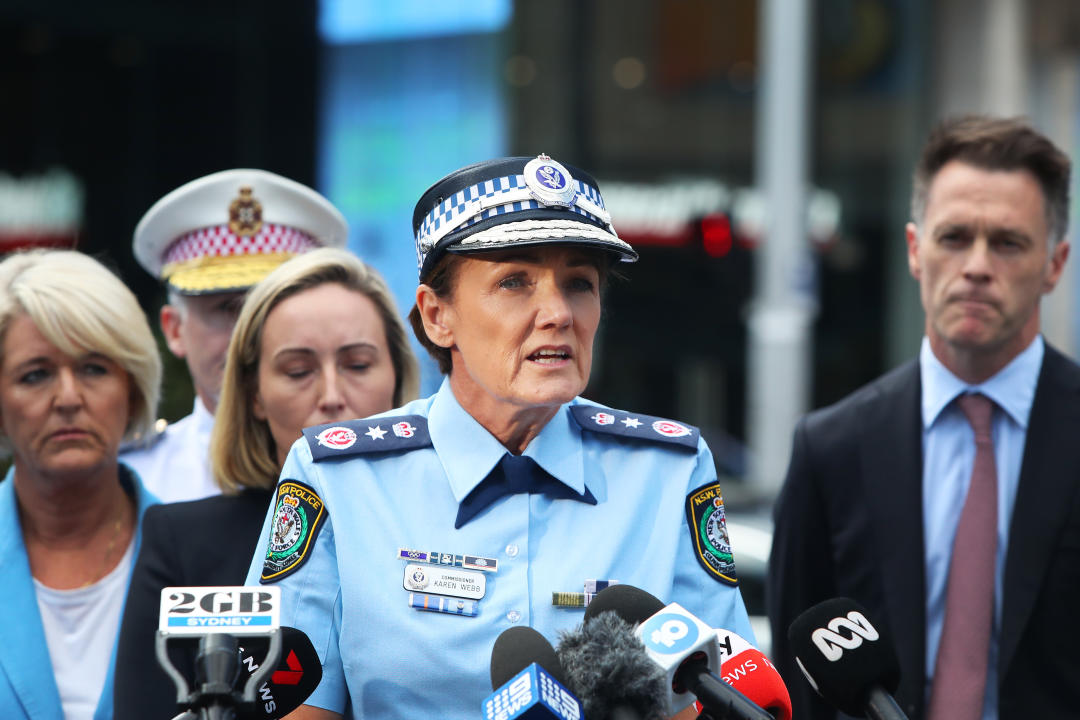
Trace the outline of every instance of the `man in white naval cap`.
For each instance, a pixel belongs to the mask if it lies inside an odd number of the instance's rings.
[[[170,351],[186,361],[196,394],[192,413],[122,454],[121,459],[138,472],[145,486],[163,502],[197,499],[220,492],[209,471],[209,440],[222,380],[227,347],[246,290],[291,256],[322,246],[344,247],[347,237],[347,224],[340,211],[314,190],[273,173],[254,169],[231,169],[193,180],[166,195],[152,206],[136,226],[133,244],[134,255],[144,269],[167,284],[168,301],[160,310],[161,329]]]

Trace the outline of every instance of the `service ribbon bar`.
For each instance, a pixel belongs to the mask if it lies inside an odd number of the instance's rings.
[[[583,608],[586,606],[585,593],[565,591],[552,591],[552,605],[556,607],[567,608]]]
[[[399,559],[405,560],[409,562],[458,567],[466,569],[479,570],[487,572],[497,572],[498,566],[498,559],[481,557],[477,555],[467,555],[413,550],[399,547],[398,553]]]
[[[408,605],[413,609],[459,615],[469,617],[475,617],[478,613],[478,606],[475,601],[422,593],[408,593]]]

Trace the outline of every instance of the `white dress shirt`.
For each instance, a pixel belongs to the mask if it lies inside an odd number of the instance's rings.
[[[209,444],[214,418],[197,396],[192,413],[167,427],[153,443],[146,447],[136,448],[122,453],[119,458],[136,471],[148,491],[156,496],[164,503],[199,499],[219,494],[221,490],[213,480],[209,462]]]

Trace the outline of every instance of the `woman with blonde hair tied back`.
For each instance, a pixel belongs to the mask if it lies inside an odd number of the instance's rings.
[[[154,640],[161,588],[170,586],[241,585],[286,454],[305,426],[360,417],[387,410],[417,396],[418,368],[388,288],[376,272],[345,250],[323,248],[289,259],[252,288],[243,305],[228,350],[223,384],[211,442],[211,467],[223,496],[159,506],[148,518],[149,531],[136,567],[121,633],[116,688],[116,720],[171,718],[179,711],[176,688],[154,657]],[[192,676],[191,657],[177,659],[190,683]]]

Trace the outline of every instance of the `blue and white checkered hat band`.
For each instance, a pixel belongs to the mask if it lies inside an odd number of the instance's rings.
[[[418,229],[416,240],[418,266],[422,267],[426,255],[435,247],[439,240],[451,233],[490,218],[509,213],[552,207],[552,204],[539,201],[526,185],[524,175],[516,174],[487,180],[464,189],[445,199],[425,216]],[[616,243],[621,244],[610,223],[610,217],[604,207],[601,195],[593,186],[575,179],[573,183],[575,192],[572,202],[566,209],[608,228],[608,233]]]

